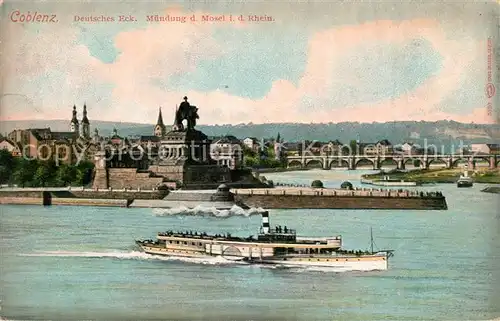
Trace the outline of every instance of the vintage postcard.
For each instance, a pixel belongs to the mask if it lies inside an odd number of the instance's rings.
[[[445,320],[500,320],[500,126],[499,1],[325,1],[303,0],[267,1],[78,1],[0,0],[0,320],[9,320]]]

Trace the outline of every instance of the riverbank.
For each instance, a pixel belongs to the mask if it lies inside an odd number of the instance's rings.
[[[299,167],[295,167],[287,168],[280,167],[276,168],[266,168],[252,169],[252,172],[261,174],[264,173],[276,173],[285,172],[304,171],[311,170],[312,168]]]
[[[193,208],[199,206],[221,209],[229,209],[236,205],[242,208],[297,209],[398,209],[447,210],[446,198],[439,192],[423,192],[403,190],[363,189],[358,188],[351,190],[344,189],[312,188],[279,188],[233,189],[225,191],[209,191],[205,190],[173,191],[162,197],[155,191],[91,191],[62,189],[23,189],[19,188],[14,192],[0,190],[0,204],[35,205],[49,206],[54,205],[125,207],[148,207],[169,208],[182,207]],[[139,193],[146,194],[152,195],[140,195]]]
[[[430,169],[426,170],[422,169],[418,169],[405,172],[401,171],[393,171],[386,173],[381,172],[374,174],[367,174],[362,176],[363,179],[374,180],[378,180],[383,179],[384,176],[388,176],[393,179],[403,180],[409,182],[416,182],[417,184],[444,183],[456,183],[459,178],[463,173],[463,169]],[[471,176],[475,183],[496,184],[500,184],[500,169],[479,168],[473,171],[469,171],[469,176]]]
[[[490,193],[500,194],[500,186],[491,186],[486,188],[480,191]]]

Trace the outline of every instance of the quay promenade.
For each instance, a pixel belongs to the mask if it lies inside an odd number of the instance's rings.
[[[200,205],[211,207],[216,206],[223,208],[229,208],[234,205],[244,208],[289,209],[392,209],[447,210],[446,198],[439,192],[427,192],[403,190],[389,190],[369,188],[340,189],[301,187],[279,188],[229,189],[228,199],[223,201],[208,200],[206,190],[199,194],[194,191],[188,191],[194,198],[187,201],[183,199],[172,202],[167,199],[168,191],[148,190],[141,191],[124,189],[118,190],[109,189],[103,190],[80,188],[10,188],[0,189],[0,204],[44,205],[118,206],[123,207],[159,207],[163,208],[184,207],[193,208]]]
[[[260,189],[232,189],[231,192],[236,195],[263,195],[276,196],[281,195],[307,196],[305,195],[314,196],[325,196],[340,197],[344,196],[365,197],[383,197],[406,198],[412,197],[417,198],[437,198],[444,197],[441,192],[430,192],[403,190],[404,189],[395,190],[368,188],[355,188],[352,190],[343,189],[321,188],[293,187],[288,187],[284,188]]]

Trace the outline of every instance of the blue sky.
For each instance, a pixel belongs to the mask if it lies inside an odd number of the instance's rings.
[[[2,67],[5,92],[28,96],[32,103],[27,104],[14,96],[2,97],[2,119],[21,119],[32,117],[35,109],[40,118],[63,118],[63,113],[74,104],[81,105],[86,101],[90,112],[104,120],[116,120],[117,114],[125,121],[153,122],[159,105],[170,111],[186,94],[202,109],[202,123],[278,122],[283,121],[306,122],[420,120],[452,119],[460,121],[495,122],[495,115],[487,115],[488,98],[484,94],[487,70],[487,39],[496,37],[494,11],[498,4],[493,2],[478,4],[445,2],[417,4],[395,2],[343,3],[298,2],[272,3],[213,2],[209,4],[179,3],[161,3],[91,2],[87,4],[8,2],[1,4],[0,24],[3,30],[0,34],[4,48]],[[149,23],[144,17],[154,14],[162,16],[214,14],[248,15],[253,14],[272,16],[275,21],[243,24],[227,23],[211,24]],[[18,9],[20,13],[37,12],[57,15],[59,22],[55,24],[26,24],[12,21],[12,15]],[[84,17],[113,16],[116,22],[100,23],[75,22],[75,16]],[[120,23],[116,21],[118,15],[133,13],[138,22]]]

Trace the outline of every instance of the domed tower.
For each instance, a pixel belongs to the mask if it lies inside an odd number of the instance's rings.
[[[159,113],[158,117],[157,122],[154,128],[154,136],[161,137],[163,137],[165,134],[166,128],[163,121],[161,107],[159,109]]]
[[[70,131],[74,133],[79,134],[79,121],[78,123],[76,107],[74,104],[73,108],[72,117],[70,125]]]
[[[84,104],[83,111],[83,116],[81,124],[82,124],[82,134],[81,136],[86,139],[90,139],[90,124],[87,114],[86,104]]]

